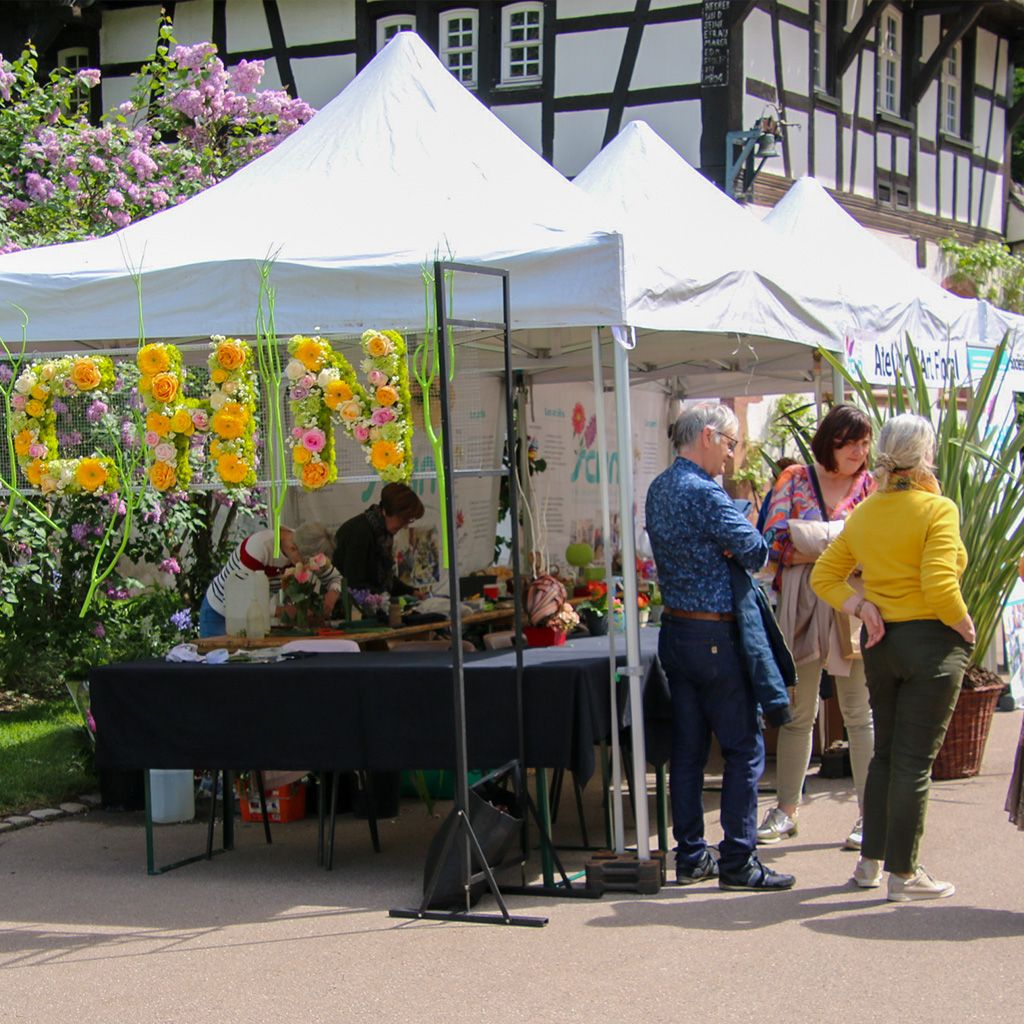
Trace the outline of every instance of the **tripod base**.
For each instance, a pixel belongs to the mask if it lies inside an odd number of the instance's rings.
[[[545,927],[550,919],[543,917],[486,914],[458,911],[406,909],[396,908],[389,910],[389,916],[395,918],[430,920],[453,922],[478,923],[526,927]]]

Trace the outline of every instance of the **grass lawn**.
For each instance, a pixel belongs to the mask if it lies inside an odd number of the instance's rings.
[[[43,807],[53,807],[78,795],[97,791],[98,785],[90,744],[79,715],[72,700],[36,704],[13,711],[0,712],[0,817]]]

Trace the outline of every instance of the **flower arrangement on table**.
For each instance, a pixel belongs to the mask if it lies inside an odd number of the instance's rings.
[[[335,352],[327,341],[318,337],[294,336],[287,347],[291,358],[285,367],[293,425],[289,439],[293,463],[304,486],[313,491],[337,480],[333,423],[338,421],[347,434],[363,447],[365,458],[385,481],[408,481],[412,470],[412,425],[405,342],[397,332],[366,331],[360,343],[366,358],[360,364],[370,386],[369,391],[360,384],[355,371],[343,355]]]
[[[314,605],[320,594],[320,575],[330,564],[326,555],[319,553],[284,569],[281,576],[281,604],[280,616],[282,623],[301,629],[307,629],[316,614]]]
[[[210,370],[209,403],[212,413],[208,425],[215,435],[210,447],[210,454],[218,477],[228,492],[249,487],[256,483],[257,459],[255,445],[257,402],[257,385],[252,348],[243,340],[216,335],[211,337],[211,350],[207,361]],[[204,410],[196,410],[198,414],[205,420]]]
[[[377,592],[369,589],[354,588],[347,591],[351,601],[357,606],[364,617],[375,618],[382,614],[387,616],[392,598],[388,593]]]
[[[587,611],[599,615],[606,615],[608,611],[608,584],[602,581],[592,580],[587,583],[587,596],[585,600],[576,606],[578,611]]]
[[[90,404],[85,416],[91,424],[100,422],[109,410],[108,392],[114,388],[115,375],[112,361],[106,356],[67,356],[35,363],[25,368],[15,380],[11,397],[11,433],[20,469],[30,484],[48,494],[82,493],[103,494],[113,471],[111,459],[95,454],[82,458],[60,458],[59,442],[56,428],[57,404],[87,398]]]
[[[146,410],[145,431],[149,480],[157,491],[185,490],[192,477],[190,457],[192,445],[191,438],[197,428],[193,410],[197,403],[184,399],[185,375],[181,352],[176,346],[165,343],[149,343],[139,349],[136,360],[140,374],[138,386]]]
[[[579,624],[580,619],[575,609],[568,602],[565,587],[555,576],[543,575],[531,581],[527,589],[526,604],[527,619],[529,623],[528,630],[551,631],[547,643],[564,643],[565,635]],[[542,634],[527,632],[527,640],[533,645],[541,645],[546,641]]]

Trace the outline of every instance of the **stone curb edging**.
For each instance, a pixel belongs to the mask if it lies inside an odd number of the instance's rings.
[[[29,811],[24,814],[12,815],[0,820],[0,833],[11,831],[69,816],[80,814],[100,806],[101,800],[99,793],[79,795],[77,801],[61,803],[58,808],[41,808]]]

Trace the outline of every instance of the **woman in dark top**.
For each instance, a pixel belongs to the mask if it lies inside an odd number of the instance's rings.
[[[422,502],[412,489],[402,483],[390,483],[382,488],[380,502],[342,524],[336,534],[334,564],[344,578],[349,589],[366,589],[380,593],[387,592],[394,596],[412,593],[415,589],[398,580],[395,573],[393,553],[393,537],[400,530],[422,517],[424,510]]]

